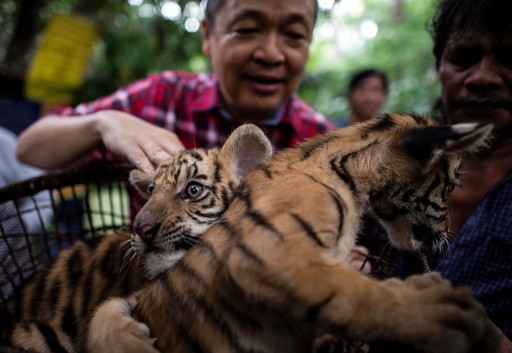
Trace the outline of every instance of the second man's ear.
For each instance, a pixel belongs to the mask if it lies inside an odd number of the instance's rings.
[[[211,47],[210,43],[211,39],[211,28],[209,23],[207,19],[205,19],[207,18],[203,19],[201,23],[202,43],[202,50],[203,54],[209,58],[210,58],[211,52]]]

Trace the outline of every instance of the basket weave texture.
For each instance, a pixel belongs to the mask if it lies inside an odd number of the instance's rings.
[[[106,233],[129,228],[129,211],[127,189],[127,179],[130,168],[126,166],[101,164],[92,166],[80,167],[53,172],[37,177],[9,185],[0,189],[0,306],[11,298],[17,288],[21,285],[39,268],[52,261],[60,251],[78,240],[101,236]]]

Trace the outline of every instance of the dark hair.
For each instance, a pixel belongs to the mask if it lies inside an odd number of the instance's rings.
[[[210,29],[213,29],[215,24],[215,20],[218,13],[222,8],[225,4],[226,0],[207,0],[206,11],[206,18],[208,22]],[[317,0],[314,0],[315,4],[315,21],[317,16],[318,10],[318,5]]]
[[[217,13],[221,10],[224,5],[226,0],[207,0],[206,9],[206,18],[211,29],[213,29],[214,28],[215,20]]]
[[[439,68],[440,60],[449,36],[452,32],[458,36],[462,36],[468,33],[485,33],[511,35],[512,25],[512,0],[441,0],[438,5],[428,29],[432,35],[434,43],[433,51],[436,61],[436,67]]]
[[[388,80],[386,74],[382,71],[373,68],[369,68],[357,72],[353,74],[349,82],[348,89],[349,92],[352,92],[355,87],[362,81],[370,77],[376,77],[380,78],[383,87],[385,92],[388,93]]]

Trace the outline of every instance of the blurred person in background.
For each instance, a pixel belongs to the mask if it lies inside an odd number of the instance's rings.
[[[368,68],[354,73],[349,81],[347,98],[350,106],[351,112],[349,117],[339,122],[339,126],[346,126],[355,123],[365,121],[379,114],[386,101],[388,90],[388,80],[386,74],[379,70],[372,68]]]
[[[49,191],[43,191],[31,197],[27,197],[14,201],[8,201],[0,204],[0,261],[2,265],[0,269],[0,277],[3,281],[10,277],[15,282],[1,287],[1,291],[4,296],[10,295],[14,285],[21,283],[22,279],[30,276],[33,272],[33,266],[30,256],[31,247],[34,243],[27,235],[37,235],[50,226],[50,220],[53,213]],[[16,159],[15,152],[17,136],[6,128],[0,127],[0,159],[2,163],[0,170],[0,187],[5,187],[15,183],[41,175],[41,170],[21,163]]]

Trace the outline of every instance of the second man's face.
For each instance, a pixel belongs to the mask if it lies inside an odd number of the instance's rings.
[[[447,116],[451,123],[464,123],[468,122],[493,123],[497,132],[512,130],[512,39],[483,33],[467,33],[462,36],[450,35],[440,61],[439,73],[442,86],[442,96]]]
[[[305,68],[315,20],[315,0],[226,0],[226,4],[216,16],[214,28],[210,28],[207,23],[202,24],[204,38],[203,51],[210,59],[213,69],[220,81],[220,92],[229,113],[237,120],[241,122],[247,117],[256,122],[272,117],[283,103],[298,88]]]

